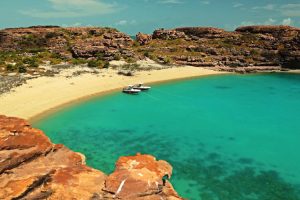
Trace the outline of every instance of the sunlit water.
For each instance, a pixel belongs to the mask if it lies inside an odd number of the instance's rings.
[[[65,109],[38,122],[34,126],[43,129],[55,143],[62,143],[74,150],[86,155],[88,165],[108,173],[114,171],[114,164],[120,156],[136,154],[138,152],[151,154],[172,164],[174,171],[171,181],[180,195],[190,199],[215,200],[299,200],[300,180],[300,75],[276,74],[258,75],[234,75],[214,76],[176,82],[155,86],[151,91],[135,96],[118,93],[103,97],[96,98],[87,102]]]

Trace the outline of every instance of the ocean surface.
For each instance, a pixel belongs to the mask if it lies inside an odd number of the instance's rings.
[[[190,80],[179,81],[154,86],[151,91],[134,96],[118,93],[96,98],[62,110],[35,123],[34,126],[44,130],[54,143],[62,143],[74,150],[86,155],[88,165],[108,173],[113,172],[115,162],[120,156],[133,155],[139,152],[153,155],[170,163],[174,169],[171,181],[177,191],[185,198],[199,200],[300,200],[300,75],[292,74],[258,74],[256,75],[231,75],[213,76]]]

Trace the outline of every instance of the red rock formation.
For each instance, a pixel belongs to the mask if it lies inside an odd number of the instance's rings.
[[[175,30],[180,32],[184,32],[186,35],[199,37],[200,38],[204,37],[209,38],[218,38],[225,37],[226,35],[226,31],[223,29],[216,28],[210,27],[183,27],[181,28],[176,28]]]
[[[117,163],[115,172],[107,177],[105,174],[100,171],[93,169],[85,165],[84,156],[78,153],[73,152],[62,145],[55,145],[46,137],[42,131],[32,128],[26,121],[16,118],[9,118],[4,116],[0,116],[0,199],[87,199],[120,199],[147,199],[151,200],[162,199],[181,199],[174,190],[168,181],[162,182],[163,175],[171,176],[172,168],[166,161],[156,161],[154,157],[147,155],[140,155],[129,157],[121,157]]]
[[[142,58],[147,54],[159,62],[165,63],[164,60],[172,60],[171,63],[198,66],[207,66],[211,67],[216,65],[234,67],[269,66],[281,66],[284,68],[296,68],[300,69],[300,29],[288,26],[250,26],[237,28],[235,32],[229,32],[222,29],[209,27],[187,27],[177,28],[169,30],[161,29],[154,31],[153,35],[141,34],[137,34],[137,41],[142,45],[137,47],[129,36],[114,29],[110,28],[83,27],[73,28],[64,28],[52,26],[39,26],[35,27],[12,29],[5,29],[0,31],[0,51],[16,51],[20,50],[27,52],[49,51],[59,55],[69,61],[73,58],[98,59],[109,61],[115,59]],[[151,44],[148,43],[152,40]]]
[[[175,192],[171,184],[167,180],[163,180],[164,177],[171,177],[172,167],[167,162],[163,161],[157,161],[153,156],[147,155],[142,156],[138,155],[137,156],[127,157],[122,157],[117,161],[116,166],[115,172],[110,175],[106,180],[104,191],[108,191],[108,194],[112,194],[112,197],[117,197],[123,199],[140,199],[141,197],[157,199],[161,198],[165,199],[171,196],[175,199],[179,198]]]
[[[258,33],[265,34],[273,34],[280,33],[295,32],[293,31],[298,32],[300,31],[300,29],[295,27],[281,25],[279,26],[266,25],[264,26],[260,25],[262,26],[247,26],[239,27],[235,30],[238,32],[246,32],[258,34]]]
[[[271,66],[275,69],[288,68],[300,68],[300,29],[288,26],[249,26],[237,28],[235,32],[229,32],[222,29],[209,27],[189,27],[177,28],[170,30],[161,29],[154,31],[153,36],[155,45],[145,46],[143,51],[151,52],[152,58],[154,54],[158,60],[164,60],[166,56],[172,59],[172,62],[179,65],[189,65],[203,67],[227,66],[228,71],[240,71],[240,68],[248,68],[242,71],[249,72],[264,71],[265,67],[261,67],[250,69],[254,66]],[[174,42],[167,42],[164,40],[172,40],[182,38],[182,40]],[[234,68],[241,67],[238,69]]]
[[[133,45],[133,41],[129,36],[114,29],[110,28],[84,27],[77,27],[63,28],[55,26],[34,26],[36,27],[23,28],[5,29],[0,31],[0,51],[3,50],[9,51],[20,50],[44,49],[60,55],[63,57],[72,58],[72,56],[75,58],[79,57],[86,58],[95,58],[101,56],[106,60],[113,60],[115,55],[132,56],[133,54],[128,48]]]
[[[140,33],[140,32],[136,35],[136,39],[138,43],[139,42],[141,45],[145,45],[149,43],[152,39],[152,35]]]
[[[186,38],[186,36],[184,32],[176,31],[177,30],[172,30],[158,29],[153,32],[153,39],[162,39],[166,40],[171,39]]]

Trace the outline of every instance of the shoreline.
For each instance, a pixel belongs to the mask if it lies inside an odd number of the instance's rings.
[[[49,109],[42,112],[34,116],[27,119],[31,124],[32,124],[36,123],[46,117],[63,110],[63,109],[71,107],[93,99],[102,97],[113,94],[117,92],[122,92],[120,91],[124,88],[122,87],[121,87],[113,89],[92,94],[82,97],[78,98]],[[152,86],[158,85],[166,83],[171,83],[179,81],[190,80],[200,78],[223,75],[232,74],[232,73],[220,73],[216,74],[204,75],[195,76],[180,78],[164,80],[151,82],[145,82],[143,83]]]
[[[185,66],[183,67],[176,67],[158,70],[146,71],[140,71],[135,76],[129,77],[118,75],[116,70],[104,70],[99,74],[84,74],[80,76],[69,78],[59,76],[51,77],[42,77],[30,80],[22,86],[15,88],[15,91],[0,95],[0,114],[27,119],[30,123],[34,123],[47,116],[66,108],[94,98],[110,94],[121,90],[124,86],[142,81],[143,83],[153,85],[169,82],[208,76],[217,75],[232,74],[228,72],[213,71],[209,69]]]

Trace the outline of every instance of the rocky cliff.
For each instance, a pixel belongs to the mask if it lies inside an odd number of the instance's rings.
[[[153,35],[148,36],[146,43],[138,40],[142,46],[138,48],[137,52],[144,52],[144,55],[149,56],[158,61],[168,63],[184,64],[188,65],[210,67],[218,66],[227,70],[231,70],[243,68],[247,71],[265,69],[300,68],[300,29],[288,26],[249,26],[237,28],[234,32],[229,32],[222,29],[207,27],[191,27],[177,28],[170,30],[161,29],[154,31]]]
[[[134,41],[127,35],[112,28],[83,27],[81,28],[63,28],[55,26],[34,26],[36,27],[4,29],[0,31],[0,51],[7,51],[28,52],[35,53],[45,51],[49,51],[58,55],[63,58],[95,58],[100,57],[105,60],[112,60],[117,56],[129,57],[133,55],[132,51],[130,49]]]
[[[155,30],[152,34],[137,33],[137,41],[133,41],[130,36],[111,28],[88,27],[66,28],[54,26],[34,26],[36,27],[4,29],[0,31],[0,73],[6,69],[8,72],[16,72],[23,73],[27,71],[39,71],[34,67],[46,61],[56,64],[63,61],[75,64],[96,60],[98,63],[91,63],[91,66],[107,67],[107,61],[124,59],[129,62],[133,62],[144,57],[148,57],[160,63],[209,67],[230,71],[252,72],[266,69],[273,70],[279,70],[287,68],[296,68],[300,69],[300,29],[288,26],[253,26],[239,27],[234,32],[229,32],[222,29],[210,27],[185,27],[168,30],[162,29]],[[7,66],[11,63],[17,63],[17,66]]]
[[[111,175],[106,175],[100,171],[91,168],[85,165],[84,156],[79,153],[73,152],[64,146],[52,144],[42,131],[32,128],[25,120],[0,116],[0,199],[67,199],[120,199],[133,200],[138,199],[159,200],[163,199],[170,200],[182,199],[177,194],[168,180],[171,176],[172,172],[172,168],[166,161],[157,161],[153,156],[147,155],[139,155],[127,157],[122,157],[117,161],[115,170]]]

